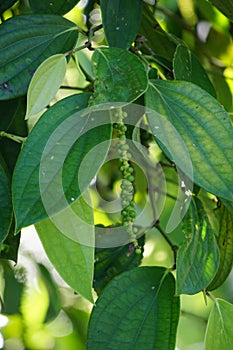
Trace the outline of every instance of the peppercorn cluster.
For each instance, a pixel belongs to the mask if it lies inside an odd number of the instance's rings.
[[[119,157],[119,161],[120,165],[119,169],[122,175],[121,190],[121,199],[122,209],[121,213],[123,226],[125,226],[128,233],[130,237],[130,240],[134,247],[135,253],[141,254],[141,249],[138,245],[138,242],[136,236],[138,230],[133,224],[136,218],[136,214],[134,198],[134,169],[131,163],[132,156],[129,150],[129,146],[127,142],[126,134],[127,130],[127,126],[125,125],[124,120],[127,116],[127,113],[122,111],[122,109],[120,109],[113,115],[117,121],[113,125],[116,137],[118,138],[117,146]]]

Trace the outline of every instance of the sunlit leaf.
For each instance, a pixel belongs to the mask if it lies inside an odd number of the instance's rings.
[[[208,77],[206,72],[200,63],[195,55],[184,45],[179,45],[176,49],[173,62],[174,70],[174,75],[176,80],[182,80],[189,81],[199,86],[208,92],[214,97],[216,97],[216,93],[212,84]]]
[[[62,54],[56,54],[46,59],[37,69],[30,82],[27,94],[27,108],[25,120],[31,116],[38,113],[46,107],[51,101],[55,95],[59,88],[64,78],[66,71],[66,57]]]
[[[82,194],[98,171],[104,160],[109,147],[109,140],[111,133],[111,126],[109,123],[109,113],[100,112],[96,113],[84,112],[90,96],[89,94],[74,95],[62,100],[54,105],[40,118],[27,139],[18,159],[13,176],[13,202],[17,225],[16,231],[23,227],[44,219],[56,213],[66,207]]]
[[[32,76],[37,68],[44,60],[52,55],[59,53],[64,53],[73,48],[78,36],[78,31],[75,24],[59,16],[51,15],[31,15],[24,15],[16,16],[4,22],[0,27],[0,100],[10,99],[25,94]]]
[[[102,48],[95,50],[93,55],[94,73],[96,75],[95,88],[93,99],[94,104],[109,102],[132,102],[145,92],[147,88],[148,81],[146,68],[139,58],[126,50],[118,48]]]
[[[164,146],[164,150],[167,154],[186,175],[203,188],[212,193],[229,200],[233,201],[232,160],[233,153],[232,144],[232,126],[228,115],[221,105],[209,94],[197,86],[189,82],[175,81],[166,81],[154,80],[150,85],[146,93],[146,104],[153,112],[148,113],[148,120],[153,133],[157,139],[161,141]],[[187,160],[191,160],[192,167],[187,166]],[[179,140],[180,138],[184,141],[183,147]],[[166,118],[170,123],[165,123]]]
[[[0,7],[0,14],[1,14],[5,11],[12,6],[13,6],[14,3],[18,1],[16,0],[1,0]]]
[[[206,288],[215,275],[219,265],[219,250],[216,242],[215,235],[211,227],[201,202],[197,199],[192,201],[188,211],[182,223],[182,227],[185,235],[185,240],[178,250],[177,259],[177,281],[176,292],[179,294],[194,294]]]
[[[174,277],[163,268],[159,267],[139,267],[123,273],[116,277],[106,286],[93,309],[90,320],[87,347],[88,350],[111,349],[132,349],[139,350],[143,349],[154,350],[162,350],[160,349],[174,350],[175,345],[176,331],[179,315],[179,298],[174,296],[175,292]]]
[[[113,0],[115,1],[107,0],[101,0],[100,4],[102,15],[103,25],[105,33],[109,46],[122,48],[125,49],[129,48],[131,44],[137,35],[140,24],[142,9],[142,4],[143,4],[141,0]]]
[[[217,237],[217,241],[220,253],[220,262],[219,267],[217,273],[214,278],[214,279],[211,283],[207,288],[208,290],[212,290],[217,288],[222,285],[230,273],[232,268],[233,260],[233,215],[224,205],[218,210],[219,220],[219,231]]]
[[[231,350],[233,347],[233,334],[232,330],[233,324],[233,305],[224,300],[220,299],[216,299],[211,311],[210,314],[206,331],[205,340],[205,350],[210,350],[208,349],[215,350]]]
[[[219,0],[209,0],[212,4],[218,8],[222,13],[232,21],[233,21],[233,4],[232,0],[223,0],[225,1]]]
[[[91,302],[93,302],[92,292],[92,288],[94,268],[94,227],[93,223],[92,210],[81,197],[77,201],[72,204],[71,208],[67,208],[62,211],[54,217],[40,222],[35,225],[38,234],[48,257],[57,271],[68,285]],[[68,232],[62,232],[61,227],[58,223],[70,221],[70,209],[78,218],[84,212],[83,220],[80,220],[80,224],[73,228],[76,234],[76,242],[65,235]],[[83,241],[86,242],[88,241],[89,245],[82,244]]]

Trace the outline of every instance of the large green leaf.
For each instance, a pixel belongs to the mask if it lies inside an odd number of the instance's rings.
[[[233,1],[231,0],[223,0],[225,1],[219,0],[209,0],[212,4],[218,8],[222,13],[232,21],[233,21]]]
[[[11,196],[10,183],[9,176],[7,171],[5,163],[0,153],[0,246],[6,237],[9,231],[12,219],[12,203]]]
[[[62,100],[53,106],[46,112],[42,116],[32,130],[19,156],[13,176],[13,202],[17,225],[16,231],[23,227],[42,220],[64,208],[70,203],[80,196],[89,184],[104,161],[109,145],[109,141],[111,133],[111,127],[109,123],[109,113],[104,111],[89,113],[84,111],[90,96],[89,94],[74,95]]]
[[[51,101],[54,97],[58,90],[65,76],[66,70],[66,59],[65,55],[61,54],[56,54],[46,59],[37,69],[30,82],[27,94],[27,110],[25,119],[28,119],[29,117],[38,113],[46,107]]]
[[[69,207],[65,209],[54,217],[40,222],[35,225],[38,234],[49,259],[57,271],[68,285],[91,302],[93,302],[92,289],[94,266],[94,227],[93,223],[92,210],[81,197]],[[71,208],[77,219],[81,216],[80,225],[78,225],[74,228],[76,235],[76,241],[67,237],[64,233],[63,230],[71,217]],[[63,223],[64,226],[59,226],[59,223]],[[85,241],[88,245],[79,242]]]
[[[217,288],[222,285],[222,284],[226,279],[231,271],[233,262],[233,214],[223,205],[219,210],[218,208],[220,218],[219,219],[219,231],[217,237],[217,242],[219,247],[220,255],[220,262],[219,267],[217,273],[214,278],[214,279],[211,283],[207,288],[208,290],[212,290]]]
[[[188,211],[182,223],[182,227],[185,235],[185,240],[178,250],[177,259],[177,281],[176,290],[178,294],[194,294],[206,288],[217,272],[219,264],[219,250],[216,242],[215,235],[211,227],[201,202],[197,198],[192,201]]]
[[[78,0],[54,0],[56,1],[46,0],[41,1],[39,0],[29,0],[30,6],[34,13],[41,13],[46,14],[44,13],[52,14],[63,15],[72,9],[78,2]]]
[[[233,194],[232,190],[233,186],[232,173],[233,169],[232,160],[232,126],[228,115],[221,105],[210,95],[199,87],[189,82],[173,81],[158,81],[151,82],[150,86],[146,93],[146,105],[152,110],[148,114],[148,119],[152,132],[159,141],[164,145],[164,149],[167,154],[185,174],[195,181],[197,184],[216,195],[232,201],[233,199]],[[187,158],[191,159],[193,170],[192,175],[192,168],[188,167],[185,158],[185,153]],[[184,145],[180,142],[179,138],[183,139]]]
[[[147,88],[148,81],[146,68],[139,58],[126,50],[118,48],[100,48],[95,51],[93,55],[94,71],[96,76],[95,87],[95,91],[93,96],[95,104],[109,102],[131,102],[135,100],[144,93]]]
[[[179,298],[174,296],[175,292],[175,288],[174,277],[163,268],[159,267],[140,267],[123,273],[112,280],[106,287],[94,306],[90,319],[87,348],[88,350],[121,349],[127,350],[131,349],[138,350],[144,349],[151,350],[159,350],[164,349],[169,350],[174,350],[175,345],[176,331],[179,315]]]
[[[200,63],[195,55],[184,45],[178,45],[175,52],[173,63],[174,71],[174,75],[176,80],[182,80],[189,81],[196,84],[208,92],[214,97],[216,97],[216,93],[214,88],[206,72]]]
[[[112,278],[121,273],[125,271],[133,268],[138,266],[141,262],[143,256],[144,246],[145,237],[143,235],[138,241],[138,243],[141,248],[141,254],[136,254],[135,249],[133,248],[131,243],[126,245],[112,248],[97,248],[95,252],[95,264],[94,283],[93,285],[98,294],[100,294],[105,286]]]
[[[140,24],[142,9],[142,4],[143,4],[141,0],[113,0],[115,1],[107,0],[101,0],[100,5],[102,14],[102,18],[105,35],[110,46],[117,47],[125,49],[129,48],[131,44],[137,35]]]
[[[233,325],[233,305],[224,300],[220,299],[216,299],[211,311],[210,314],[207,326],[205,338],[205,350],[231,350],[233,347],[233,331],[232,333]]]
[[[33,73],[42,62],[51,55],[58,53],[64,53],[73,48],[77,39],[78,34],[77,27],[71,22],[59,16],[51,15],[21,15],[12,18],[3,23],[0,27],[0,81],[1,85],[0,90],[0,100],[9,99],[25,94]]]

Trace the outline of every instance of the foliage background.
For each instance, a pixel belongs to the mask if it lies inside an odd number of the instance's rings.
[[[0,324],[8,323],[1,329],[5,340],[5,349],[15,350],[27,348],[32,349],[85,349],[88,321],[92,305],[80,296],[74,295],[73,291],[59,278],[39,249],[40,244],[33,233],[33,228],[23,229],[19,260],[15,273],[12,265],[6,263],[9,290],[14,291],[6,302],[9,306],[7,319],[0,315]],[[161,0],[157,9],[156,16],[163,29],[180,37],[197,56],[205,68],[216,90],[218,100],[220,101],[228,112],[233,112],[233,45],[231,35],[233,30],[232,23],[219,11],[205,0],[181,0],[177,1],[167,0]],[[192,296],[182,296],[181,313],[178,330],[177,341],[177,349],[186,350],[194,350],[204,349],[204,336],[208,317],[212,303],[209,299],[206,306],[202,293]],[[143,261],[141,265],[150,266],[158,265],[170,267],[173,259],[171,250],[158,231],[153,229],[147,235]],[[53,103],[69,95],[85,89],[88,84],[81,71],[77,75],[75,62],[70,60],[63,86],[79,87],[80,89],[63,88],[58,91]],[[231,274],[222,286],[213,292],[214,296],[222,298],[233,303],[233,275]],[[65,16],[82,27],[82,12],[80,4]],[[97,5],[92,14],[92,23],[97,26],[100,22],[100,12]],[[90,64],[86,57],[92,54],[85,48],[79,56],[87,66],[86,70],[90,69]],[[105,44],[105,39],[101,29],[93,39],[98,44]],[[182,238],[177,230],[170,235],[174,242],[179,242]],[[24,7],[26,2],[21,1],[14,5],[13,11],[17,12]],[[108,218],[100,217],[95,220],[108,224]],[[5,20],[12,15],[12,9],[3,14]],[[33,125],[38,116],[29,120],[29,127]],[[166,211],[160,221],[166,223]],[[195,25],[197,29],[197,36],[194,30]],[[36,247],[34,252],[29,248]],[[43,263],[47,269],[39,264]],[[109,169],[105,169],[106,175]]]

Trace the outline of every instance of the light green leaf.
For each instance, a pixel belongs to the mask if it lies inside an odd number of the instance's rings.
[[[147,73],[147,69],[139,58],[128,51],[118,48],[102,48],[95,50],[93,55],[94,73],[96,75],[95,90],[92,104],[95,104],[109,102],[132,102],[146,91],[148,82]]]
[[[16,16],[4,22],[0,27],[0,80],[1,84],[0,93],[0,100],[11,99],[25,94],[33,74],[39,65],[47,58],[58,53],[65,53],[73,48],[78,36],[78,30],[75,24],[60,16],[52,15],[30,15],[24,15]]]
[[[182,80],[189,81],[199,86],[208,92],[214,97],[216,97],[216,93],[214,88],[205,70],[200,63],[196,56],[184,45],[178,45],[175,52],[173,63],[174,71],[174,75],[176,80]]]
[[[233,325],[233,305],[224,300],[220,299],[216,299],[211,311],[210,314],[207,326],[205,338],[205,350],[231,350],[233,347],[233,331],[232,333]]]
[[[233,21],[233,1],[231,0],[223,0],[225,1],[219,0],[209,0],[212,4],[213,5],[217,7],[222,13],[232,21]]]
[[[12,202],[11,198],[10,181],[9,176],[6,169],[6,165],[3,158],[2,157],[0,153],[0,248],[2,243],[6,237],[9,231],[12,219]]]
[[[139,267],[123,273],[116,277],[106,286],[93,309],[90,319],[88,337],[87,350],[118,349],[131,350],[129,349],[139,350],[143,349],[152,350],[174,350],[175,344],[176,332],[179,316],[179,297],[175,297],[175,284],[173,275],[167,272],[164,268],[158,267]]]
[[[18,232],[21,228],[42,220],[62,210],[76,199],[83,193],[102,165],[109,148],[111,129],[109,112],[100,111],[91,113],[91,109],[86,110],[90,94],[77,94],[64,99],[52,106],[49,110],[44,113],[32,130],[23,147],[20,154],[14,171],[12,188],[13,194],[13,203],[16,220],[16,232]]]
[[[220,253],[220,262],[219,267],[214,279],[211,283],[207,288],[208,290],[212,290],[217,288],[222,285],[230,273],[232,268],[233,260],[233,215],[226,207],[222,205],[217,212],[219,216],[219,229],[217,237],[217,242],[219,247]]]
[[[25,120],[29,118],[29,117],[38,113],[46,107],[51,101],[54,97],[60,86],[64,78],[66,71],[66,57],[62,54],[56,54],[46,59],[37,69],[32,78],[28,88],[27,97],[27,108]]]
[[[55,216],[40,222],[35,225],[37,232],[49,259],[59,274],[68,285],[88,300],[93,303],[92,288],[94,268],[94,230],[92,210],[81,197],[70,206]],[[69,220],[71,217],[71,212],[75,215],[78,221],[79,219],[80,225],[73,226],[73,237],[76,236],[76,240],[71,239],[66,236],[66,232],[62,231],[66,228],[66,222],[69,226]],[[89,244],[82,244],[83,241]],[[68,225],[68,231],[70,228]]]
[[[199,87],[189,82],[173,81],[157,81],[151,82],[150,86],[146,93],[146,104],[152,111],[148,115],[148,119],[152,132],[158,140],[160,140],[164,146],[164,150],[167,154],[186,175],[199,185],[208,191],[218,196],[233,201],[233,180],[232,176],[233,168],[232,158],[233,154],[232,143],[232,126],[228,115],[221,105],[210,95]],[[187,166],[183,153],[190,157],[193,169]],[[183,147],[177,147],[181,145],[178,139],[180,136],[184,143]],[[175,133],[171,134],[173,128],[177,133],[177,137]],[[169,123],[164,123],[167,119]]]
[[[109,46],[122,48],[125,49],[129,48],[136,36],[137,35],[140,24],[142,10],[142,6],[143,2],[140,0],[113,0],[115,1],[107,0],[100,0],[100,6],[102,14],[103,25],[105,33]]]
[[[178,250],[177,259],[177,281],[176,290],[177,294],[194,294],[206,288],[217,272],[219,264],[219,250],[216,242],[215,235],[211,227],[208,219],[200,200],[196,198],[196,199],[192,201],[188,211],[182,223],[182,227],[185,235],[185,240]]]

